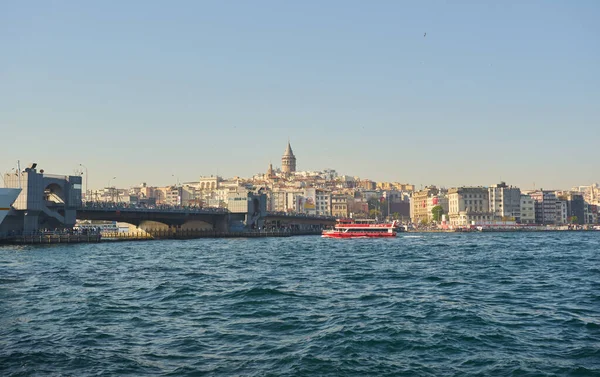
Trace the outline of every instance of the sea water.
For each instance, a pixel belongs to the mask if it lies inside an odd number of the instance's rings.
[[[428,376],[499,375],[542,376],[547,375],[600,376],[600,232],[550,232],[546,233],[400,234],[394,239],[327,240],[316,236],[256,239],[211,239],[14,247],[0,246],[0,375],[86,375],[335,376]]]

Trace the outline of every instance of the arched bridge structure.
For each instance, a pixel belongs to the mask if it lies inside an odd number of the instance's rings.
[[[202,228],[228,232],[230,223],[233,218],[232,214],[225,209],[217,208],[194,208],[163,206],[158,206],[149,208],[135,206],[89,202],[77,209],[77,219],[81,220],[104,221],[115,221],[127,223],[143,229],[155,228],[159,226],[171,228],[184,228],[195,229]],[[329,216],[313,216],[302,214],[294,214],[278,212],[266,212],[264,219],[265,226],[281,228],[310,229],[334,225],[336,218]]]
[[[306,229],[322,228],[335,225],[337,219],[333,216],[309,215],[298,213],[274,212],[268,212],[264,219],[266,227],[287,228],[292,228],[301,230]]]
[[[77,210],[77,220],[106,221],[115,221],[127,223],[142,228],[155,228],[160,225],[172,228],[185,228],[196,229],[201,228],[222,231],[228,231],[229,213],[223,209],[172,207],[168,206],[148,208],[124,205],[110,205],[102,203],[89,203],[89,202]]]

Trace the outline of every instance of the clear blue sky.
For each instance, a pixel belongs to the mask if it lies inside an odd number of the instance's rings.
[[[0,1],[0,169],[7,172],[20,159],[23,165],[34,160],[49,173],[72,173],[82,162],[89,170],[90,187],[105,187],[109,180],[122,187],[144,182],[157,185],[194,180],[203,175],[246,176],[265,171],[270,161],[278,167],[289,136],[301,170],[336,169],[341,173],[379,180],[445,185],[488,185],[501,180],[523,187],[563,188],[600,181],[600,1],[346,1]]]

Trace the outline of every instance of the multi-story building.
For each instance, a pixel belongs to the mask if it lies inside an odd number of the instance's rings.
[[[502,183],[493,185],[488,188],[489,194],[489,209],[496,220],[501,220],[520,221],[521,193],[520,188],[507,186],[505,182],[500,182]]]
[[[584,201],[590,204],[596,205],[600,205],[600,186],[596,183],[589,186],[579,186],[572,188],[571,192],[578,192],[584,195]]]
[[[287,196],[288,193],[285,191],[276,190],[270,192],[268,197],[267,210],[270,211],[283,212],[287,212],[288,207]]]
[[[354,199],[353,197],[345,194],[331,194],[331,212],[332,216],[339,218],[346,218],[350,217],[352,206]]]
[[[586,224],[596,224],[600,223],[600,220],[598,216],[598,205],[586,203],[586,211],[585,209],[586,217],[587,220]]]
[[[534,201],[529,195],[521,194],[520,201],[520,224],[535,224],[535,206]]]
[[[363,217],[368,216],[369,212],[369,207],[368,203],[365,199],[359,198],[360,199],[355,198],[351,205],[351,213],[356,217]]]
[[[358,187],[364,190],[376,190],[376,182],[366,179],[362,180],[361,179],[358,183]]]
[[[579,192],[557,192],[558,198],[566,202],[567,206],[567,215],[569,223],[585,224],[586,215],[585,214],[585,205],[584,194]]]
[[[568,210],[567,201],[563,200],[557,200],[556,203],[556,216],[555,214],[556,219],[555,224],[559,225],[568,223]]]
[[[494,218],[489,209],[489,193],[487,188],[483,187],[460,187],[458,188],[452,188],[448,190],[449,213],[449,219],[450,225],[460,227],[490,221]]]
[[[428,205],[428,199],[438,195],[440,191],[436,186],[429,186],[422,190],[413,192],[411,200],[411,221],[416,224],[429,221],[430,217],[430,211]]]
[[[222,180],[222,178],[218,176],[212,176],[212,175],[209,177],[201,177],[196,185],[199,190],[206,191],[214,190],[218,189]]]
[[[528,193],[534,201],[536,224],[550,225],[556,223],[556,204],[557,198],[554,191],[548,190],[536,190]]]
[[[316,201],[315,199],[316,211],[316,215],[331,215],[331,192],[327,190],[321,189],[316,189],[315,193]]]
[[[162,203],[175,206],[185,206],[189,205],[191,200],[195,199],[194,189],[188,186],[168,186],[164,188],[165,197]]]
[[[434,217],[433,210],[434,207],[439,206],[442,208],[442,214],[448,215],[449,205],[447,193],[447,190],[443,189],[440,189],[439,194],[430,196],[427,199],[427,214],[429,222],[434,221]]]

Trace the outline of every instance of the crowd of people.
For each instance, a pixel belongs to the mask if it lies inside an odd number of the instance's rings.
[[[173,205],[165,204],[152,204],[140,203],[136,204],[123,202],[84,202],[84,208],[101,209],[130,210],[140,210],[144,211],[149,210],[174,211],[181,212],[187,211],[210,212],[216,212],[223,213],[228,211],[224,208],[202,207],[194,205],[190,206]]]
[[[210,207],[203,207],[195,205],[185,206],[180,205],[158,204],[153,204],[141,203],[135,204],[123,202],[97,202],[89,201],[84,203],[84,208],[101,209],[130,210],[140,210],[144,211],[149,210],[176,211],[180,212],[189,211],[225,213],[229,211],[226,208]],[[329,219],[333,216],[323,215],[317,215],[301,213],[277,211],[268,212],[268,215],[275,216],[315,217]]]

